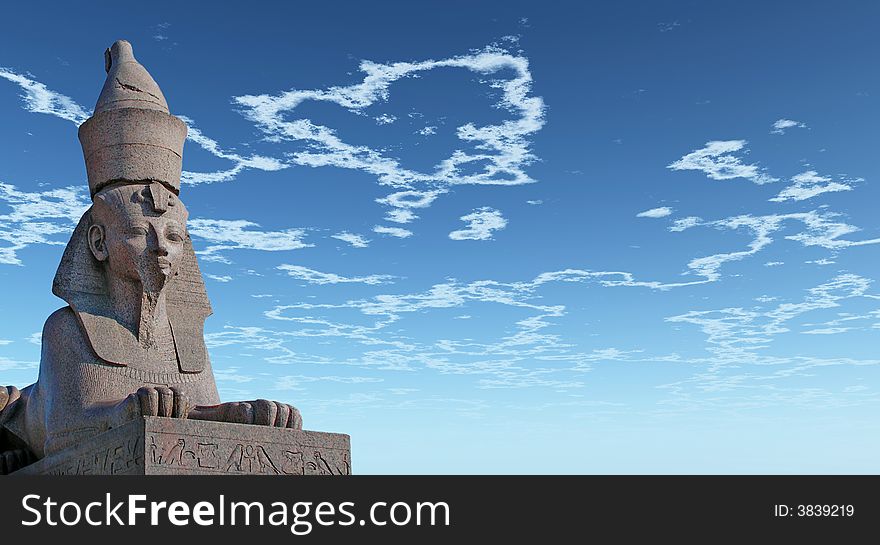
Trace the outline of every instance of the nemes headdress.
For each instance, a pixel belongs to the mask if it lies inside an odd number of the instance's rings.
[[[161,90],[147,71],[134,57],[131,44],[119,39],[105,53],[106,80],[93,114],[78,130],[83,151],[92,199],[104,188],[124,184],[160,184],[179,196],[183,146],[187,131],[186,125],[170,113]],[[112,365],[125,366],[147,357],[135,335],[114,318],[102,265],[91,254],[87,237],[92,211],[91,207],[80,220],[65,250],[53,283],[53,293],[67,302],[75,312],[93,349],[99,358]],[[167,309],[181,372],[195,373],[204,370],[208,358],[203,335],[204,321],[212,312],[190,239],[188,235],[179,273],[167,287]]]

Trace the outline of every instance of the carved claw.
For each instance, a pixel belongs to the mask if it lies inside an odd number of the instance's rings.
[[[0,453],[0,475],[7,475],[32,463],[36,460],[28,449],[17,449]]]
[[[178,418],[187,418],[190,410],[190,403],[187,395],[176,387],[156,386],[145,386],[138,389],[136,393],[131,395],[137,398],[137,403],[139,407],[139,411],[142,416],[154,416]]]

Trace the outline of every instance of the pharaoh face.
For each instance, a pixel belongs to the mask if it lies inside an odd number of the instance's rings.
[[[95,195],[91,226],[88,235],[90,248],[96,259],[106,263],[108,273],[118,278],[141,283],[145,292],[158,293],[178,272],[185,247],[187,210],[175,195],[159,183],[146,184],[126,184],[108,188]]]

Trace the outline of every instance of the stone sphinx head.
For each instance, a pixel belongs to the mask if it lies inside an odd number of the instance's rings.
[[[103,265],[108,282],[127,283],[140,286],[145,293],[158,296],[179,273],[187,239],[186,222],[188,214],[186,208],[176,195],[159,182],[139,184],[120,184],[108,187],[95,196],[88,231],[88,244],[93,257]]]
[[[145,318],[158,307],[167,312],[181,372],[200,372],[208,359],[203,339],[203,323],[211,310],[186,227],[188,211],[179,197],[183,146],[188,128],[181,120],[170,114],[163,93],[148,72],[135,60],[130,43],[120,39],[105,53],[107,77],[93,114],[79,129],[93,205],[80,221],[63,256],[53,286],[53,292],[67,302],[80,320],[95,353],[110,364],[126,366],[139,348],[148,348],[152,342]],[[140,304],[140,308],[126,314],[127,306]],[[139,317],[127,322],[125,314]]]

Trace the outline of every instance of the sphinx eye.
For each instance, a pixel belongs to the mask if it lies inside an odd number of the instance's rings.
[[[146,236],[148,231],[145,227],[141,226],[133,226],[128,230],[128,234],[132,236]]]
[[[166,238],[174,242],[183,242],[184,238],[182,234],[178,230],[174,229],[167,232]]]

